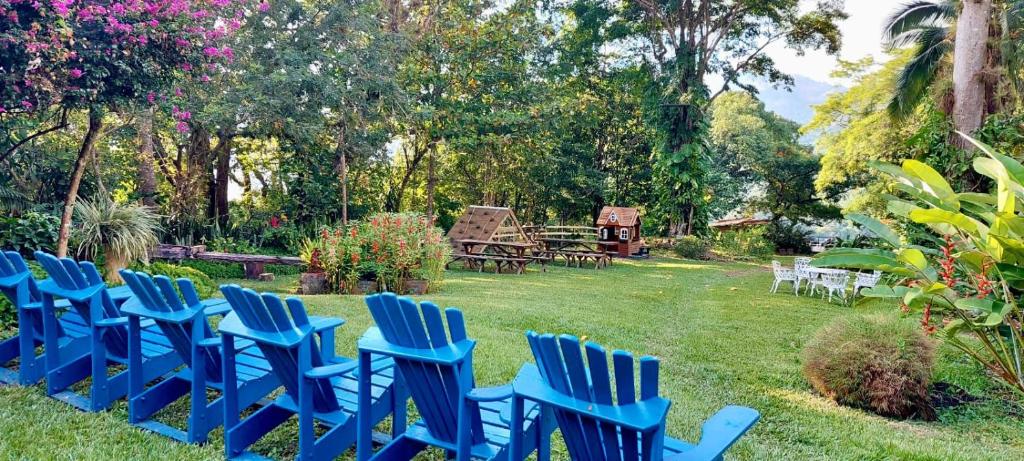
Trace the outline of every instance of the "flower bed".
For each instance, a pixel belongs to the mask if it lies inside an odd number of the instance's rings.
[[[443,278],[444,269],[450,257],[450,247],[443,239],[443,232],[427,220],[423,215],[408,213],[399,214],[380,213],[345,228],[323,229],[318,239],[307,241],[302,252],[311,272],[323,272],[326,277],[328,289],[336,293],[351,293],[358,292],[359,281],[375,281],[378,289],[404,293],[408,287],[421,292],[424,281],[428,290],[433,290]]]

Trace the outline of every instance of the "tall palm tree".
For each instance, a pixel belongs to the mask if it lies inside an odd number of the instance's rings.
[[[893,96],[888,106],[888,111],[894,118],[902,120],[912,114],[937,76],[941,62],[953,51],[953,36],[951,26],[957,15],[957,0],[932,1],[922,0],[905,4],[892,13],[886,23],[883,33],[883,40],[890,49],[914,48],[913,57],[902,70],[898,78]]]
[[[915,0],[900,6],[887,20],[882,39],[892,49],[913,48],[913,56],[900,74],[888,111],[895,119],[903,119],[912,114],[935,80],[944,61],[952,57],[954,100],[952,115],[955,129],[970,134],[981,125],[988,104],[994,96],[993,84],[981,75],[987,71],[986,65],[998,65],[1007,69],[1003,76],[1009,80],[1019,96],[1023,88],[1020,71],[1024,66],[1024,46],[1020,36],[1024,29],[1024,0]],[[990,37],[992,31],[997,31],[1000,36]]]

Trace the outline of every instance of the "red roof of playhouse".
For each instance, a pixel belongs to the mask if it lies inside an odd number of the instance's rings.
[[[616,226],[633,226],[639,223],[639,213],[636,208],[622,207],[616,207],[607,206],[603,207],[597,220],[597,226],[604,226],[611,225]]]

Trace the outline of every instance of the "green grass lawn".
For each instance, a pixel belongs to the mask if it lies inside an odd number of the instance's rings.
[[[470,335],[479,341],[475,353],[476,376],[481,386],[507,383],[530,354],[523,332],[529,330],[580,335],[607,346],[656,356],[662,360],[662,393],[673,402],[668,421],[668,435],[694,441],[699,437],[699,423],[726,404],[750,405],[762,413],[761,422],[729,452],[728,459],[941,460],[1024,459],[1024,417],[1019,404],[1001,400],[992,382],[980,377],[975,367],[954,352],[943,349],[935,378],[961,386],[982,399],[941,411],[939,422],[894,421],[836,405],[814,393],[800,373],[799,353],[803,345],[818,328],[835,318],[863,312],[892,312],[896,308],[880,304],[850,307],[794,295],[784,289],[778,294],[766,293],[772,279],[768,268],[752,264],[699,262],[659,257],[648,261],[620,262],[605,271],[551,267],[547,273],[532,271],[522,276],[451,272],[441,292],[426,297],[443,306],[458,306],[465,312]],[[219,430],[207,446],[195,447],[178,444],[128,426],[124,402],[108,413],[86,415],[45,397],[42,387],[0,387],[0,459],[215,459],[222,456]],[[312,296],[303,298],[312,314],[341,316],[349,322],[338,332],[338,352],[352,357],[356,339],[371,323],[367,310],[358,296]],[[280,430],[259,445],[262,452],[275,455],[292,454],[294,430]],[[274,283],[237,282],[261,291],[292,292],[297,277],[280,277]],[[183,411],[176,409],[163,417],[179,421]],[[564,447],[555,446],[556,458],[566,459]]]

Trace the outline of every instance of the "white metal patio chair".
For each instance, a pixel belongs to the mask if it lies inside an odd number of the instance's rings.
[[[871,273],[858,272],[855,278],[852,297],[856,297],[860,291],[861,288],[874,288],[882,276],[882,271],[876,270]]]
[[[773,271],[775,279],[770,290],[771,293],[776,293],[780,284],[783,282],[788,282],[793,283],[795,290],[799,286],[796,284],[797,278],[796,272],[792,269],[783,267],[780,262],[772,260]]]
[[[823,299],[827,289],[829,302],[832,301],[833,294],[838,294],[841,299],[845,302],[846,290],[850,276],[848,271],[842,270],[827,272],[821,274],[822,295]]]
[[[795,290],[798,295],[803,280],[807,282],[809,287],[811,280],[811,273],[808,271],[812,258],[808,257],[796,257],[794,260],[794,270],[796,275]]]

